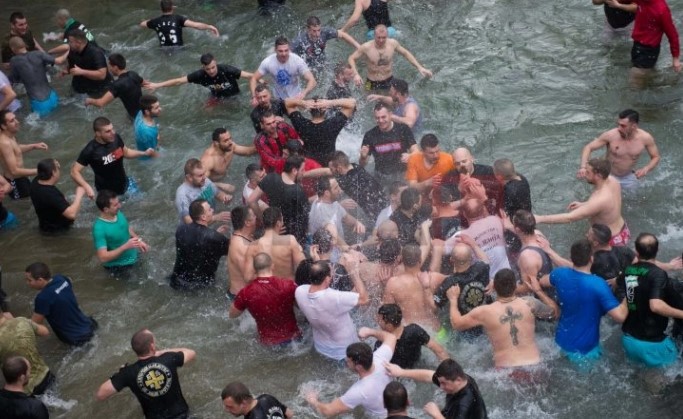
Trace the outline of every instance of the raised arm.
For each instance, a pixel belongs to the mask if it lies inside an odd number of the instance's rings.
[[[355,49],[356,49],[360,48],[360,44],[349,34],[343,30],[339,29],[341,30],[337,30],[337,36],[346,42],[350,45]]]
[[[172,86],[176,86],[189,83],[187,76],[183,76],[177,78],[171,79],[161,82],[156,83],[147,81],[143,83],[143,87],[148,90],[152,91],[159,88]]]
[[[355,0],[354,9],[351,15],[345,24],[342,26],[341,31],[346,32],[352,27],[356,25],[360,19],[362,15],[363,9],[363,4],[362,0]]]
[[[591,153],[604,147],[608,146],[609,143],[607,133],[603,133],[603,134],[593,140],[584,146],[581,153],[580,164],[579,170],[577,172],[577,178],[581,178],[585,177],[586,173],[586,169],[587,163],[590,158]]]

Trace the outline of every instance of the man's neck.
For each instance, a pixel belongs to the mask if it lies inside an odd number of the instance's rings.
[[[579,267],[575,266],[574,267],[575,270],[583,273],[590,274],[591,274],[590,268],[591,270],[591,264],[587,264],[589,265]]]
[[[270,278],[274,276],[272,270],[263,270],[256,273],[256,278],[259,279],[259,278],[266,279]]]
[[[38,183],[42,185],[51,186],[55,185],[57,182],[57,178],[55,177],[51,177],[50,179],[44,180],[37,180]]]
[[[100,218],[104,219],[105,220],[112,221],[116,220],[116,214],[111,215],[107,213],[103,212],[100,212]]]
[[[284,172],[283,172],[281,176],[284,183],[287,184],[296,184],[296,177],[292,177],[291,174]]]
[[[143,112],[143,119],[147,124],[148,125],[154,125],[154,117],[148,114],[144,114]]]
[[[373,364],[369,370],[366,370],[362,369],[362,370],[358,372],[359,378],[362,379],[372,374],[375,370],[374,362]]]
[[[611,251],[612,247],[612,246],[608,244],[610,243],[603,245],[596,244],[593,248],[594,248],[594,252],[599,251]]]
[[[470,263],[468,263],[461,265],[459,264],[455,264],[453,273],[461,273],[465,272],[470,269],[471,265]]]
[[[242,229],[234,230],[233,235],[237,235],[250,240],[253,240],[253,232],[246,228],[244,228]]]
[[[8,383],[7,382],[3,388],[5,390],[15,392],[19,392],[23,393],[24,389],[22,384],[18,383],[20,382],[12,384]]]

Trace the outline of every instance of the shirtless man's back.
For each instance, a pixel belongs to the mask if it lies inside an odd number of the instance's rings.
[[[250,208],[242,206],[234,208],[231,212],[231,220],[233,227],[233,233],[231,237],[227,260],[228,278],[228,287],[227,294],[229,298],[234,299],[240,290],[245,287],[248,283],[243,263],[245,259],[250,246],[254,241],[253,235],[256,228],[256,216]]]

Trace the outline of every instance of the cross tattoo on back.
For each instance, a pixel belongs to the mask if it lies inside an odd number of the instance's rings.
[[[510,337],[511,335],[513,345],[517,346],[519,342],[518,339],[518,335],[519,329],[514,325],[515,321],[522,320],[523,316],[520,312],[514,312],[511,307],[506,307],[506,315],[501,315],[499,319],[501,324],[510,323]]]

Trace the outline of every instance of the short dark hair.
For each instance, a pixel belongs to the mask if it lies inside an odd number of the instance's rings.
[[[255,91],[257,93],[259,93],[265,90],[265,91],[269,91],[267,83],[260,83],[256,86]]]
[[[43,181],[48,180],[53,176],[53,174],[57,167],[57,161],[53,158],[47,158],[40,161],[37,165],[37,173],[36,178]]]
[[[262,216],[262,220],[264,228],[268,229],[269,228],[274,228],[277,222],[283,219],[281,208],[277,207],[268,207],[263,211]]]
[[[262,167],[260,163],[251,163],[246,167],[245,171],[245,175],[248,180],[255,172],[262,170]]]
[[[239,206],[231,209],[231,222],[234,230],[239,230],[244,228],[247,219],[249,214],[249,207],[245,206]]]
[[[117,197],[117,195],[114,191],[104,189],[99,191],[95,201],[97,208],[101,211],[110,206],[111,201]]]
[[[340,62],[335,65],[334,69],[334,77],[338,76],[343,73],[345,69],[351,69],[351,67],[349,63],[345,61]]]
[[[640,233],[636,239],[635,244],[635,249],[638,254],[639,258],[648,260],[653,259],[657,256],[658,250],[658,240],[654,234],[648,233]]]
[[[168,13],[173,11],[173,4],[172,0],[161,0],[160,3],[160,7],[162,12],[164,13]]]
[[[432,378],[433,383],[438,386],[439,385],[438,378],[443,378],[450,381],[454,381],[458,379],[465,379],[466,376],[462,367],[458,362],[452,359],[446,359],[440,363],[435,372]]]
[[[333,153],[333,154],[330,160],[332,162],[336,165],[345,167],[349,165],[350,161],[348,156],[345,152],[338,150]]]
[[[520,209],[515,212],[513,216],[512,222],[514,226],[519,229],[523,233],[529,235],[534,234],[536,227],[536,221],[534,215],[530,212],[526,210]]]
[[[222,390],[221,395],[221,399],[224,400],[230,397],[235,403],[240,404],[245,401],[252,400],[253,398],[248,388],[243,383],[238,381],[235,381],[230,383]]]
[[[103,128],[112,124],[111,120],[105,117],[97,117],[93,122],[93,130],[97,132],[98,131],[102,130]]]
[[[7,384],[15,384],[19,379],[22,375],[27,375],[29,368],[29,363],[24,357],[20,356],[10,356],[3,362],[2,367],[2,373]]]
[[[517,283],[514,271],[508,268],[504,268],[495,273],[494,279],[494,289],[499,297],[510,297],[514,295],[516,288],[516,283]]]
[[[409,243],[404,245],[402,251],[402,258],[403,264],[407,267],[412,267],[419,266],[421,262],[421,250],[419,245],[415,243]]]
[[[630,122],[635,123],[639,123],[639,113],[636,111],[632,109],[625,109],[619,113],[619,119],[628,119],[629,121]]]
[[[591,226],[592,235],[597,242],[601,245],[606,245],[610,242],[612,235],[610,228],[606,225],[597,223]]]
[[[398,180],[391,182],[389,186],[388,187],[388,191],[389,195],[393,195],[398,193],[401,189],[407,186],[406,182],[401,180]]]
[[[396,304],[392,303],[390,304],[383,304],[378,310],[378,314],[383,320],[385,322],[397,328],[401,323],[403,318],[401,308]]]
[[[220,127],[213,130],[211,138],[213,142],[219,142],[220,138],[221,135],[227,133],[227,129],[222,127]]]
[[[392,87],[400,94],[405,96],[409,94],[409,87],[408,83],[404,80],[403,79],[393,78],[390,83],[391,87]]]
[[[146,355],[150,352],[151,346],[154,340],[154,335],[149,330],[145,329],[141,329],[132,336],[131,341],[131,346],[133,350],[138,356],[142,356]]]
[[[306,258],[300,262],[296,269],[295,274],[295,282],[297,286],[303,285],[310,284],[310,273],[311,267],[314,262],[312,258]]]
[[[200,58],[200,63],[203,65],[208,65],[213,61],[215,60],[214,56],[210,53],[204,53],[206,54],[202,54]]]
[[[121,54],[117,53],[112,53],[114,54],[109,55],[108,60],[109,64],[118,68],[122,70],[126,68],[127,64],[125,57]]]
[[[300,155],[303,149],[303,145],[302,144],[299,140],[295,139],[288,139],[285,144],[283,148],[289,152],[291,157],[291,155]]]
[[[607,179],[610,173],[611,169],[611,163],[607,159],[603,158],[592,158],[587,163],[592,169],[596,174],[600,175],[603,179]]]
[[[423,151],[427,148],[433,148],[439,145],[439,143],[438,139],[436,135],[432,133],[428,133],[428,134],[423,135],[421,139],[420,140],[420,147]]]
[[[88,42],[87,36],[85,31],[78,29],[73,29],[68,31],[67,38],[70,37],[74,38],[82,42]]]
[[[270,110],[264,110],[266,111],[262,112],[259,118],[259,121],[262,123],[264,119],[272,117],[276,116],[275,115],[272,111],[272,110],[268,109]]]
[[[318,246],[320,253],[329,253],[332,249],[332,241],[333,237],[329,230],[323,226],[314,233],[312,237],[312,244]]]
[[[321,20],[316,16],[309,16],[306,21],[306,26],[310,28],[310,27],[315,26],[320,26],[321,24]]]
[[[372,369],[373,357],[373,352],[371,347],[367,343],[363,342],[355,342],[346,347],[346,356],[355,364],[360,365],[366,370]]]
[[[397,381],[391,381],[385,388],[383,392],[383,402],[388,414],[398,413],[406,410],[408,406],[408,396],[407,391],[403,384]]]
[[[589,241],[586,239],[580,239],[573,243],[570,249],[570,258],[575,267],[582,267],[586,266],[590,263],[590,259],[592,254],[592,248]]]
[[[514,167],[514,163],[510,159],[506,158],[502,158],[494,161],[493,167],[495,174],[501,176],[505,180],[511,180],[517,174]]]
[[[390,112],[388,105],[382,102],[378,102],[374,105],[373,110],[373,112],[376,112],[383,109],[388,110],[386,111]]]
[[[288,157],[285,161],[285,162],[283,170],[284,173],[290,173],[295,169],[300,169],[301,165],[305,162],[305,158],[301,156],[297,155],[293,155]]]
[[[30,274],[31,277],[35,279],[41,279],[50,280],[52,277],[49,268],[45,263],[41,262],[34,262],[26,267],[25,270],[26,273]]]
[[[13,24],[16,23],[17,20],[21,20],[26,19],[25,15],[20,11],[16,11],[16,12],[11,13],[9,18],[9,22]]]
[[[384,240],[380,243],[379,250],[379,258],[380,262],[386,264],[393,263],[397,260],[398,256],[401,252],[401,242],[397,239],[392,238]]]
[[[323,197],[321,196],[327,191],[331,189],[331,181],[330,183],[331,178],[329,176],[325,176],[320,178],[319,178],[316,184],[316,192],[319,197]]]
[[[146,111],[151,111],[152,107],[155,103],[159,102],[159,100],[156,96],[149,94],[143,94],[140,99],[140,106],[143,113]]]
[[[7,109],[3,110],[0,110],[0,126],[4,125],[7,123],[6,118],[8,114],[12,113],[14,113]]]
[[[412,187],[408,187],[401,192],[400,199],[400,209],[408,211],[413,209],[413,207],[419,203],[421,194],[416,188]]]
[[[331,269],[329,263],[326,261],[316,261],[311,265],[309,275],[310,280],[311,284],[315,285],[319,285],[323,283],[326,278],[331,275]]]
[[[191,219],[195,223],[199,221],[201,216],[204,214],[205,210],[203,204],[208,201],[205,199],[200,198],[191,202],[189,206],[189,215]]]
[[[289,41],[288,38],[282,35],[279,36],[275,38],[275,44],[274,42],[275,48],[276,48],[281,45],[289,45]]]

